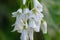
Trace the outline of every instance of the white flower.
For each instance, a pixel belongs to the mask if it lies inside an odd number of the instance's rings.
[[[34,8],[35,6],[41,13],[43,11],[43,7],[39,2],[38,0],[33,0],[34,4]]]
[[[13,33],[13,31],[17,31],[17,32],[21,33],[21,38],[20,36],[21,40],[33,40],[33,35],[34,31],[37,32],[41,31],[40,30],[41,27],[43,32],[43,33],[47,33],[47,25],[46,21],[43,21],[43,24],[42,21],[42,20],[44,16],[41,12],[43,11],[43,7],[39,2],[38,0],[33,0],[34,6],[35,7],[30,10],[28,9],[30,8],[25,8],[22,10],[21,8],[17,10],[17,11],[12,13],[13,16],[11,17],[16,17],[16,22],[13,24],[14,28],[12,31]],[[26,0],[21,0],[23,1],[23,5],[27,4],[26,3]],[[42,24],[42,28],[41,25],[41,23]],[[32,1],[32,0],[31,0],[31,1]]]
[[[33,40],[33,31],[38,32],[40,31],[40,27],[41,27],[44,34],[45,33],[47,32],[47,24],[45,20],[43,23],[42,23],[41,22],[44,16],[41,12],[43,11],[43,7],[39,2],[38,0],[33,0],[34,2],[34,8],[31,10],[28,9],[30,8],[25,8],[22,10],[23,9],[18,9],[17,12],[13,12],[12,15],[13,13],[13,17],[16,17],[16,21],[15,24],[12,25],[15,26],[13,31],[18,31],[16,32],[22,33],[20,38],[22,39],[20,40],[30,40],[28,39]],[[26,1],[27,0],[23,0],[23,4],[25,5]],[[42,24],[42,28],[41,26],[41,24]]]
[[[38,9],[34,8],[30,11],[30,13],[31,15],[29,19],[30,19],[29,22],[30,20],[28,28],[29,27],[30,27],[34,29],[34,31],[39,32],[40,31],[41,21],[43,19],[44,15],[40,12],[39,11]]]
[[[41,29],[42,29],[43,33],[47,33],[47,22],[45,21],[43,21]]]
[[[22,12],[22,9],[18,9],[17,12],[12,13],[15,18],[16,16],[16,21],[14,25],[12,26],[15,26],[13,31],[18,31],[20,34],[22,32],[24,24],[23,21],[20,16],[21,16]]]
[[[25,5],[26,1],[27,0],[23,0],[23,5]]]

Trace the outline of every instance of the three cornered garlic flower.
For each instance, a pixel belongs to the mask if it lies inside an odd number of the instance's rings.
[[[34,4],[34,9],[33,7],[30,11],[29,8],[25,8],[22,10],[21,8],[17,10],[17,11],[12,13],[13,16],[11,17],[16,17],[16,22],[11,26],[14,26],[14,30],[13,28],[12,32],[16,31],[20,33],[21,33],[21,38],[20,36],[21,40],[30,40],[28,39],[33,40],[34,40],[33,37],[34,30],[35,32],[39,32],[41,27],[41,30],[42,28],[43,33],[47,33],[47,25],[46,21],[43,20],[44,15],[42,14],[43,8],[43,7],[39,2],[38,0],[33,0]],[[26,1],[27,0],[23,0],[23,5],[25,5]]]

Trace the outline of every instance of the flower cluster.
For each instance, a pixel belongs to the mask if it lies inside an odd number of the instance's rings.
[[[33,0],[34,5],[34,9],[33,7],[30,11],[29,8],[25,8],[22,10],[21,8],[17,10],[17,11],[12,13],[13,16],[11,17],[16,17],[16,22],[12,25],[15,26],[13,32],[16,31],[20,33],[21,33],[21,38],[20,36],[21,40],[30,40],[28,39],[33,40],[33,35],[34,31],[37,32],[39,32],[41,27],[41,29],[42,29],[43,33],[47,33],[47,25],[46,21],[43,20],[44,15],[41,13],[43,11],[43,7],[39,2],[38,0]],[[23,0],[23,5],[25,5],[26,1],[27,0]],[[41,26],[42,24],[42,27]]]

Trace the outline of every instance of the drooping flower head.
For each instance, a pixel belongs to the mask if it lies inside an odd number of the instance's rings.
[[[43,7],[39,2],[38,0],[30,0],[33,1],[34,5],[34,6],[30,11],[28,7],[27,8],[23,8],[23,11],[22,8],[18,9],[17,11],[12,13],[13,16],[11,17],[16,17],[16,20],[14,24],[13,23],[14,29],[13,31],[17,31],[17,32],[21,33],[21,38],[20,36],[21,40],[30,40],[28,39],[33,40],[33,36],[34,30],[36,32],[40,32],[40,29],[42,29],[43,33],[47,33],[47,25],[46,21],[43,21],[43,19],[44,15],[42,14],[43,8]],[[26,1],[27,0],[23,0],[23,5],[25,5]],[[41,27],[41,25],[42,25],[42,26]]]

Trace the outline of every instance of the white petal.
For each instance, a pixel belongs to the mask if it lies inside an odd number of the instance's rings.
[[[39,20],[43,20],[41,19],[45,16],[41,13],[37,14],[36,15],[36,19]]]
[[[32,12],[31,18],[34,18],[35,21],[42,20],[42,17],[43,19],[44,15],[38,11],[34,14],[32,10],[31,14]]]
[[[30,19],[29,26],[29,27],[34,28],[36,27],[35,21],[32,19]]]
[[[20,40],[27,40],[28,38],[28,32],[25,30],[23,30],[23,31],[20,38],[22,39]]]
[[[12,14],[13,16],[11,17],[16,17],[22,13],[22,9],[18,9],[17,12],[13,12]]]
[[[32,27],[29,31],[29,34],[30,40],[33,40],[33,31]]]
[[[23,29],[24,28],[16,24],[13,26],[15,26],[13,30],[12,31],[12,32],[16,31],[20,33],[21,33]]]
[[[26,1],[27,0],[23,0],[23,5],[25,5]]]
[[[29,9],[27,8],[23,10],[23,15],[22,13],[21,17],[23,21],[27,21],[27,20],[29,17]]]
[[[42,28],[43,33],[47,33],[47,24],[45,20],[42,25],[44,25],[40,28]]]
[[[14,29],[10,32],[13,32],[17,30],[17,28],[15,26]]]
[[[17,16],[17,12],[13,12],[12,15],[12,17],[16,17]]]
[[[27,9],[26,7],[23,11],[24,14],[28,13],[29,11],[28,7]]]
[[[12,26],[15,26],[13,31],[16,31],[20,33],[22,32],[24,24],[22,20],[17,19],[14,25]]]
[[[39,21],[42,20],[43,16],[42,14],[38,14],[34,17],[35,21]]]
[[[17,10],[17,13],[22,13],[22,9],[21,8]]]
[[[33,31],[39,32],[40,31],[40,27],[41,23],[39,20],[36,24],[37,27],[33,29],[35,30]]]

